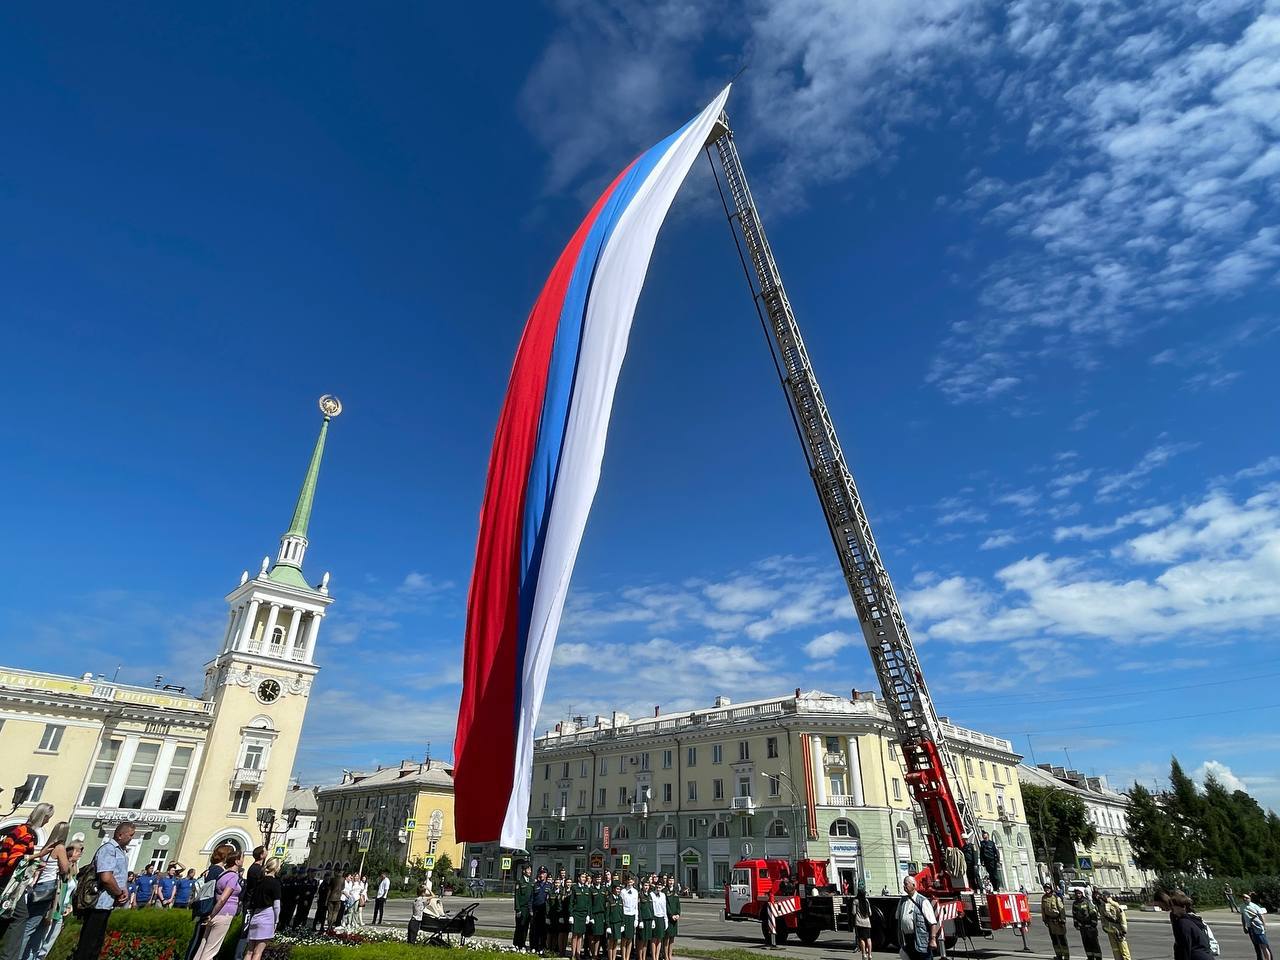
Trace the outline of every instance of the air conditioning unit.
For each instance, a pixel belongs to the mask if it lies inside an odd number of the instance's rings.
[[[631,765],[637,765],[639,762],[638,757],[632,756],[629,761]]]
[[[355,839],[356,831],[352,830],[347,830],[344,834],[344,839],[348,841]]]
[[[709,822],[707,818],[698,818],[698,824],[703,827],[707,826]]]

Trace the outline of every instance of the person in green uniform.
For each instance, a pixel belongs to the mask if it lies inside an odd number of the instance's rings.
[[[665,960],[673,960],[674,942],[678,934],[678,925],[680,917],[681,907],[679,891],[674,878],[669,876],[666,882],[667,929],[664,944]]]
[[[608,912],[607,903],[610,896],[597,872],[591,879],[591,956],[600,957],[608,947],[608,938],[604,931]]]
[[[572,932],[572,883],[567,877],[562,880],[562,891],[560,907],[561,942],[561,954],[568,957]]]
[[[522,864],[520,877],[516,882],[514,894],[515,930],[513,937],[513,945],[518,949],[525,949],[531,914],[531,900],[534,884],[532,873],[532,865],[527,861]]]
[[[563,954],[563,945],[561,941],[561,903],[563,895],[563,882],[558,878],[552,881],[552,887],[547,899],[547,941],[548,951],[558,956]]]
[[[654,925],[654,914],[651,896],[652,888],[650,881],[646,878],[642,881],[639,893],[637,912],[636,948],[638,960],[648,960],[650,943]]]
[[[621,894],[621,883],[614,881],[610,887],[606,901],[606,914],[607,960],[618,960],[618,949],[621,942],[624,928],[624,915]]]
[[[1056,960],[1070,960],[1069,946],[1066,935],[1066,926],[1067,914],[1066,905],[1061,897],[1057,895],[1052,884],[1045,882],[1041,908],[1041,917],[1050,935]]]
[[[650,897],[653,907],[653,926],[650,933],[650,960],[662,960],[667,923],[666,896],[662,877],[656,877],[651,889]]]
[[[1072,906],[1072,915],[1074,926],[1080,933],[1087,960],[1102,960],[1098,926],[1099,918],[1096,908],[1084,895],[1082,890],[1076,889]]]
[[[584,940],[588,932],[588,920],[590,913],[591,897],[588,874],[584,871],[579,875],[578,882],[572,887],[570,899],[572,941],[571,956],[579,959],[583,954]]]
[[[626,872],[620,897],[622,903],[623,919],[623,926],[621,938],[622,953],[621,960],[630,960],[636,936],[636,930],[638,915],[639,892],[636,888],[634,878]]]

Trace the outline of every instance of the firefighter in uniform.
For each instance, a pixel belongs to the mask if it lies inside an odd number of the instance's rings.
[[[999,849],[995,843],[990,838],[988,832],[984,830],[981,834],[982,838],[979,845],[979,855],[983,865],[990,879],[992,889],[998,892],[1001,888],[1000,873],[1001,859]]]
[[[1102,960],[1098,926],[1099,919],[1097,910],[1089,899],[1085,897],[1082,890],[1076,888],[1072,909],[1073,924],[1080,933],[1087,960]]]
[[[1129,946],[1127,940],[1127,909],[1113,897],[1105,892],[1102,896],[1101,912],[1103,930],[1107,933],[1115,960],[1131,960]]]
[[[513,945],[519,949],[524,949],[531,916],[531,899],[534,886],[532,875],[532,865],[526,861],[521,868],[521,876],[516,882],[514,894],[515,928],[513,939]]]
[[[1066,906],[1062,898],[1057,895],[1051,883],[1045,883],[1041,907],[1041,917],[1048,930],[1053,946],[1056,960],[1070,960],[1069,945],[1066,936]]]

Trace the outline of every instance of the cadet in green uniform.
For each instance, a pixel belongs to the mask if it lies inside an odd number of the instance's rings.
[[[653,908],[653,927],[650,933],[650,960],[662,960],[667,923],[666,897],[662,879],[657,876],[651,890],[650,897]]]
[[[589,938],[589,951],[592,957],[599,957],[605,946],[606,906],[607,892],[602,888],[600,876],[596,874],[590,878],[590,908],[588,932]]]
[[[678,888],[673,877],[667,877],[666,889],[667,927],[664,945],[665,953],[665,960],[674,960],[673,956],[674,942],[678,934],[678,923],[680,918],[681,904]]]
[[[648,949],[654,926],[654,914],[651,896],[651,886],[649,880],[645,879],[641,884],[638,901],[637,912],[636,950],[639,960],[645,960],[648,956]]]
[[[1127,909],[1110,894],[1103,893],[1101,908],[1102,926],[1108,937],[1115,960],[1132,960],[1127,939]]]
[[[579,875],[577,882],[572,886],[570,894],[570,907],[572,942],[571,956],[575,958],[582,956],[584,939],[588,931],[587,919],[590,913],[590,891],[587,883],[588,875],[584,872]]]
[[[635,886],[634,878],[629,874],[625,874],[624,884],[620,896],[622,902],[623,920],[622,934],[620,938],[622,949],[621,960],[630,960],[635,939],[638,910],[639,893]]]
[[[1041,917],[1048,930],[1053,946],[1056,960],[1070,960],[1070,953],[1066,933],[1067,912],[1065,903],[1056,893],[1052,885],[1045,882],[1041,908]]]
[[[1087,960],[1102,960],[1099,939],[1098,922],[1099,918],[1097,910],[1089,900],[1084,897],[1083,891],[1076,889],[1072,909],[1073,924],[1080,932]]]
[[[519,949],[524,949],[531,915],[531,907],[530,903],[534,885],[532,874],[532,865],[526,861],[521,868],[521,876],[516,882],[514,895],[515,929],[512,945]]]
[[[552,887],[547,900],[547,939],[549,951],[559,955],[563,953],[563,944],[561,940],[561,905],[563,894],[563,882],[557,878],[552,883]]]
[[[607,960],[618,960],[618,947],[622,939],[624,927],[624,914],[621,896],[621,884],[615,881],[609,890],[606,901],[606,912]]]

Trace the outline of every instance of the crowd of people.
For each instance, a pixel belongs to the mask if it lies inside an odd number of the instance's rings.
[[[638,878],[627,872],[615,877],[610,869],[597,874],[584,871],[574,881],[561,868],[554,880],[545,866],[539,868],[535,879],[532,864],[524,863],[514,891],[515,927],[513,946],[580,960],[632,960],[672,960],[674,943],[678,935],[681,906],[680,891],[673,877],[650,874]]]
[[[53,807],[48,804],[37,804],[27,821],[5,836],[5,860],[0,869],[0,913],[7,914],[0,922],[0,960],[44,960],[62,929],[64,919],[71,910],[71,898],[75,889],[75,877],[84,848],[83,843],[68,840],[69,824],[64,821],[52,825],[43,844],[37,843],[37,832],[47,826],[53,815]]]

